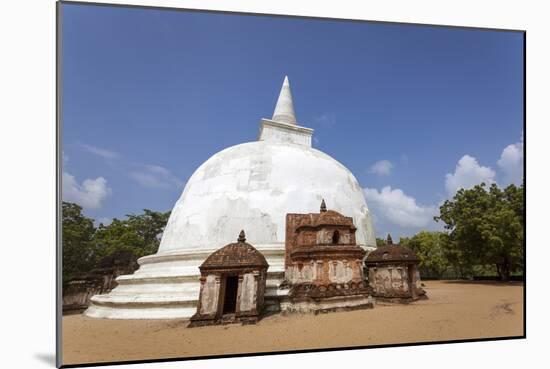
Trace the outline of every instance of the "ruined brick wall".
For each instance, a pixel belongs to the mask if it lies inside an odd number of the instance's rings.
[[[90,276],[85,278],[70,281],[64,289],[63,294],[63,312],[78,312],[84,310],[89,304],[91,297],[97,294],[100,294],[104,292],[104,284],[102,276]]]
[[[68,282],[63,288],[63,312],[79,312],[86,309],[89,306],[91,297],[95,295],[108,293],[118,285],[116,278],[121,275],[131,274],[138,268],[137,259],[134,255],[128,252],[117,252],[102,259],[99,263],[100,267],[95,269]]]

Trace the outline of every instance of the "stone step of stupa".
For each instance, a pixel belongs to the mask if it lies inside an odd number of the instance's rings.
[[[150,295],[142,294],[138,296],[132,295],[107,294],[105,295],[97,295],[92,298],[92,302],[96,305],[105,306],[109,306],[138,305],[153,305],[157,306],[170,304],[171,305],[175,305],[196,306],[197,298],[195,298],[186,294],[155,295],[151,294]]]

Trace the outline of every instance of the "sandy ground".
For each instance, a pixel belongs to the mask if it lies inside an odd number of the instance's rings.
[[[81,315],[72,315],[63,317],[63,364],[69,364],[111,361],[139,360],[244,353],[374,345],[523,335],[523,285],[518,283],[506,284],[479,282],[428,281],[424,283],[429,299],[406,305],[377,304],[374,309],[313,315],[273,315],[266,317],[257,324],[248,326],[234,325],[187,328],[185,320],[109,320],[88,318]]]

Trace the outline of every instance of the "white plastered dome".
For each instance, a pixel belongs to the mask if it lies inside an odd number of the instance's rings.
[[[357,228],[357,244],[364,246],[375,246],[370,218],[361,187],[351,172],[334,159],[320,151],[300,144],[266,141],[258,141],[233,146],[214,155],[198,168],[188,181],[180,198],[175,205],[161,241],[159,253],[167,253],[186,249],[215,248],[230,242],[241,229],[246,229],[248,242],[256,246],[280,244],[284,249],[285,231],[285,218],[287,213],[304,213],[317,212],[323,197],[329,208],[352,217]]]

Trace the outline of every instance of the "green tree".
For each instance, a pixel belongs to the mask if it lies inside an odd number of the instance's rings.
[[[446,233],[440,232],[435,232],[421,231],[412,237],[404,240],[406,241],[403,245],[408,247],[413,250],[420,260],[420,264],[419,266],[420,272],[423,277],[438,278],[442,278],[445,272],[450,268],[450,264],[447,258],[445,251],[448,245],[449,237]],[[399,244],[403,244],[401,240]]]
[[[144,213],[139,215],[129,214],[126,220],[113,219],[112,223],[106,226],[101,223],[96,232],[94,239],[101,257],[106,256],[118,251],[130,251],[137,257],[152,254],[156,252],[160,243],[160,238],[168,220],[170,212],[155,212],[144,208]]]
[[[440,208],[440,215],[434,219],[445,222],[445,227],[449,232],[449,241],[446,245],[447,257],[462,274],[471,273],[473,266],[481,266],[494,265],[501,280],[507,281],[512,271],[522,270],[523,264],[523,242],[524,238],[523,215],[523,186],[518,187],[511,185],[502,191],[495,183],[488,188],[482,183],[469,190],[461,189],[456,193],[452,200],[446,200]]]
[[[378,238],[377,236],[376,241],[376,246],[378,247],[386,245],[386,240],[381,238]]]
[[[94,265],[96,261],[96,251],[94,241],[95,228],[92,220],[82,214],[82,207],[74,203],[62,202],[62,279],[64,286],[71,279],[91,269]]]
[[[409,237],[400,237],[399,241],[399,245],[407,247],[409,247],[409,243],[411,238]]]

